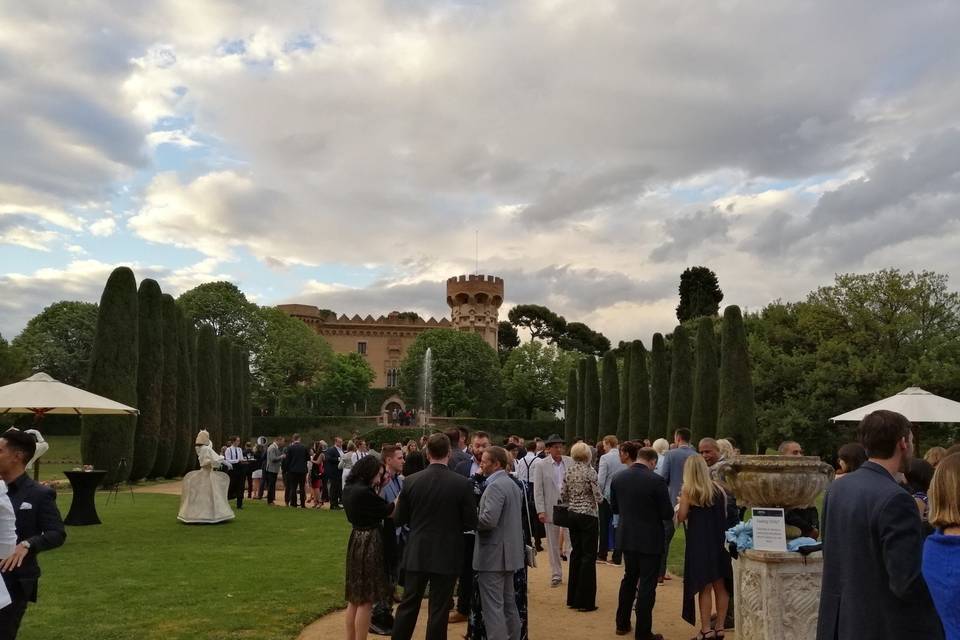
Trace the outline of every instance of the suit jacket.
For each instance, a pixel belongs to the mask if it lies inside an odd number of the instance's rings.
[[[601,493],[605,499],[609,500],[610,486],[613,476],[626,468],[620,459],[619,450],[615,449],[602,455],[599,461],[598,482]]]
[[[272,473],[279,473],[281,469],[281,459],[280,461],[281,452],[279,447],[275,441],[268,446],[266,457],[265,471]]]
[[[848,638],[941,640],[943,633],[921,570],[923,532],[915,501],[881,465],[867,461],[856,471],[846,475],[831,485],[825,496],[822,536],[823,544],[823,573],[817,635],[818,640],[844,640]]]
[[[459,462],[455,467],[450,467],[457,473],[465,477],[470,478],[471,474],[470,472],[473,466],[474,458],[471,456],[466,459]]]
[[[290,473],[306,473],[309,454],[305,446],[300,442],[294,442],[286,448],[286,470]]]
[[[396,526],[410,525],[404,554],[403,567],[408,571],[450,575],[459,575],[461,571],[460,561],[453,562],[450,558],[462,558],[464,553],[463,532],[475,529],[477,522],[477,511],[471,482],[442,464],[431,464],[425,469],[406,478],[393,516]]]
[[[8,485],[8,495],[16,515],[17,542],[29,541],[31,547],[19,568],[2,574],[8,589],[18,582],[27,600],[36,601],[37,585],[41,572],[37,559],[38,553],[61,546],[65,541],[66,533],[61,516],[56,504],[56,493],[52,488],[37,484],[25,473]]]
[[[341,471],[338,466],[341,455],[341,452],[335,447],[328,447],[324,452],[324,467],[326,478],[339,479],[341,475]]]
[[[534,485],[534,499],[537,513],[546,513],[546,523],[552,523],[553,508],[560,500],[560,489],[557,485],[554,475],[555,471],[555,465],[552,457],[548,456],[535,462],[530,469],[531,480]],[[573,467],[573,460],[568,456],[562,456],[561,462],[564,467],[564,476],[566,470]]]
[[[457,448],[453,448],[451,451],[448,462],[449,468],[455,470],[465,461],[473,461],[473,456]]]
[[[480,500],[477,529],[473,559],[473,569],[477,571],[514,572],[524,567],[525,559],[522,514],[523,495],[519,487],[506,472],[501,470],[493,474],[488,480]]]
[[[682,484],[683,478],[683,469],[687,458],[698,453],[692,446],[685,445],[677,448],[669,450],[664,457],[665,458],[662,470],[663,477],[668,484],[669,496],[672,505],[676,505]]]
[[[619,525],[616,531],[616,548],[622,551],[651,555],[661,555],[664,550],[664,532],[663,521],[671,519],[674,512],[669,497],[667,484],[664,479],[640,463],[635,463],[615,476],[612,481],[610,503],[613,513],[619,514]]]

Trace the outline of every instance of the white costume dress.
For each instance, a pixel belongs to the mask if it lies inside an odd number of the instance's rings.
[[[236,516],[228,503],[229,475],[215,472],[213,467],[218,467],[225,459],[215,452],[209,444],[196,447],[200,469],[187,473],[183,480],[180,509],[177,518],[184,523],[217,523],[232,519]]]

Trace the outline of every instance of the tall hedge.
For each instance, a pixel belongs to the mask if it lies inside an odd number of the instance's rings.
[[[233,396],[232,407],[233,413],[234,433],[241,437],[241,443],[245,443],[244,436],[243,393],[244,379],[243,366],[244,362],[243,357],[243,353],[238,349],[232,350]]]
[[[209,325],[204,324],[199,329],[197,343],[197,366],[198,418],[197,431],[205,429],[209,432],[211,441],[218,447],[222,445],[223,439],[220,412],[221,403],[220,396],[220,365],[218,340],[213,328]]]
[[[241,354],[242,388],[241,386],[242,398],[241,406],[242,434],[242,438],[246,441],[251,439],[252,433],[252,418],[251,379],[249,364],[249,353],[245,351]]]
[[[659,333],[653,334],[650,363],[650,420],[648,436],[651,442],[658,438],[665,437],[669,440],[667,428],[669,405],[669,372],[664,337]]]
[[[602,360],[602,385],[600,419],[600,425],[597,436],[597,441],[608,435],[615,435],[618,430],[618,424],[620,413],[620,389],[617,360],[615,352],[611,350],[605,353]]]
[[[179,326],[177,337],[178,348],[177,357],[177,386],[176,425],[170,466],[167,473],[167,477],[174,477],[183,475],[188,469],[190,456],[193,452],[192,415],[192,400],[194,372],[191,365],[191,348],[190,343],[195,334],[192,325],[177,306],[177,319]]]
[[[101,296],[91,358],[91,366],[86,390],[132,407],[138,407],[137,384],[139,353],[138,295],[135,277],[131,269],[119,266],[110,275]],[[81,423],[81,456],[83,463],[108,472],[103,481],[107,485],[128,480],[132,460],[137,418],[133,416],[115,416],[94,415],[83,417]]]
[[[586,402],[587,388],[586,384],[587,366],[587,360],[585,356],[577,362],[578,384],[577,420],[576,422],[577,430],[575,437],[585,438],[584,432],[586,420],[585,416],[587,401]]]
[[[600,425],[601,393],[598,372],[598,364],[594,356],[587,356],[586,361],[585,392],[585,403],[583,433],[584,439],[589,442],[597,442]]]
[[[672,357],[672,364],[670,370],[670,383],[668,409],[667,433],[673,433],[680,428],[690,428],[693,388],[692,356],[688,334],[683,325],[678,325],[673,332]]]
[[[650,397],[646,350],[640,340],[634,340],[630,346],[629,403],[628,435],[630,440],[641,440],[649,434],[650,407]]]
[[[734,436],[740,449],[744,454],[756,452],[756,410],[749,357],[744,326],[740,309],[732,304],[724,310],[722,325],[720,377],[719,392],[717,433],[723,436]]]
[[[221,438],[216,444],[218,448],[234,435],[240,435],[234,421],[236,413],[233,407],[235,400],[233,380],[233,341],[228,337],[219,338],[220,394]]]
[[[623,356],[623,362],[620,367],[619,382],[620,386],[619,413],[616,434],[620,443],[629,439],[629,396],[630,388],[629,384],[630,366],[630,347],[628,343],[622,350]]]
[[[578,413],[579,395],[577,375],[577,370],[571,367],[568,376],[566,399],[564,410],[565,418],[565,440],[569,443],[573,442],[578,433],[578,426],[577,421]]]
[[[177,392],[179,349],[179,330],[180,324],[176,302],[170,294],[162,294],[163,322],[163,359],[164,363],[161,392],[161,417],[156,458],[153,469],[148,477],[167,477],[171,465],[177,426]]]
[[[190,359],[191,379],[190,402],[190,425],[189,429],[190,441],[190,451],[187,457],[187,471],[198,469],[199,465],[195,450],[195,443],[196,435],[202,427],[200,417],[199,368],[199,353],[198,349],[199,335],[196,328],[191,321],[187,318],[189,340],[187,345]]]
[[[719,375],[717,353],[713,318],[705,316],[698,321],[696,345],[691,427],[694,438],[712,437],[716,435],[718,409]]]
[[[137,481],[146,477],[153,471],[157,456],[159,436],[161,426],[164,356],[164,346],[163,333],[164,321],[162,292],[158,283],[151,279],[143,279],[140,284],[138,292],[139,338],[139,358],[137,380],[139,411],[134,446],[134,454],[130,477],[130,481]]]

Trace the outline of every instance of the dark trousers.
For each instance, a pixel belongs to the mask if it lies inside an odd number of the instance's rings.
[[[328,495],[331,509],[340,508],[340,501],[342,489],[342,480],[341,475],[337,474],[327,478],[326,479]]]
[[[15,640],[23,617],[27,608],[28,601],[18,586],[14,585],[7,585],[12,599],[12,603],[0,610],[0,640]]]
[[[236,504],[238,508],[242,508],[244,493],[244,481],[246,474],[244,466],[236,462],[229,473],[230,479],[230,483],[228,493],[228,500],[236,498]]]
[[[252,499],[253,495],[253,479],[252,474],[253,472],[252,468],[246,471],[245,476],[246,490],[246,494],[248,499]]]
[[[636,602],[636,617],[635,638],[646,640],[652,633],[652,613],[655,603],[658,574],[660,563],[660,554],[646,554],[623,550],[624,575],[620,587],[616,623],[617,629],[626,629],[630,627],[630,610]]]
[[[659,577],[665,576],[667,569],[667,561],[672,540],[675,534],[675,525],[673,519],[663,521],[665,545],[661,557],[659,571]]]
[[[267,504],[274,504],[275,500],[277,478],[278,474],[275,472],[265,471],[263,472],[264,477],[262,482],[266,483],[267,491]]]
[[[606,560],[609,549],[609,542],[612,519],[612,510],[608,502],[605,500],[599,504],[599,543],[597,555],[599,559]]]
[[[306,493],[305,489],[306,477],[306,472],[288,472],[285,479],[286,485],[287,506],[302,507],[306,507]]]
[[[453,593],[456,575],[445,575],[412,571],[406,571],[403,597],[395,612],[392,640],[410,640],[416,625],[424,593],[429,585],[428,621],[426,631],[426,640],[446,640],[448,621],[448,603]]]
[[[464,542],[464,555],[459,578],[459,584],[457,588],[457,611],[462,614],[469,616],[472,602],[474,581],[473,560],[475,541],[475,534],[469,533],[463,534]]]
[[[598,540],[598,518],[592,516],[576,513],[571,513],[571,526],[569,527],[572,549],[570,560],[567,590],[567,606],[579,609],[593,609],[596,605],[597,579],[596,574],[596,552]]]

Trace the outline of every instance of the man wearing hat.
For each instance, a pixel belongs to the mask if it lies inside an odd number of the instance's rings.
[[[573,466],[573,459],[564,454],[565,442],[559,435],[553,434],[545,442],[546,457],[535,462],[530,469],[530,474],[534,487],[534,498],[539,520],[545,525],[551,570],[551,586],[556,587],[562,583],[561,549],[560,544],[561,528],[553,524],[553,506],[559,503],[563,480],[566,470]],[[569,545],[569,533],[563,535],[567,545]]]

